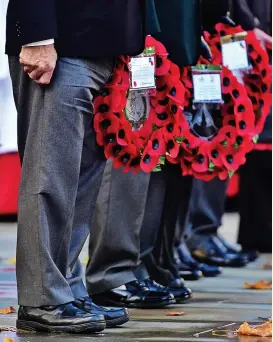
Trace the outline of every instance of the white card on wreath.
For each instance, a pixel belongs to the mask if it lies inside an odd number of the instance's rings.
[[[193,74],[194,97],[194,102],[200,102],[198,103],[207,102],[216,102],[214,103],[222,102],[221,76],[220,73],[202,73],[198,74]]]
[[[155,57],[153,56],[144,56],[146,57],[141,57],[131,58],[130,68],[131,74],[131,89],[134,89],[153,88],[156,86],[155,83]]]
[[[222,44],[223,65],[227,67],[231,70],[244,70],[249,68],[249,63],[247,51],[247,45],[245,40],[240,40],[238,41],[230,42]]]

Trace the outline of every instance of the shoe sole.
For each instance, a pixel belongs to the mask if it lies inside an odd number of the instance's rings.
[[[115,327],[120,326],[126,323],[130,320],[130,315],[128,314],[126,314],[122,316],[114,319],[108,320],[106,320],[106,328],[111,328]]]
[[[95,333],[103,331],[106,327],[106,323],[102,321],[101,323],[95,322],[86,323],[82,324],[66,326],[54,326],[42,324],[34,321],[31,321],[17,320],[16,325],[17,329],[28,331],[44,332],[51,333],[65,333],[72,334],[91,333]]]
[[[99,300],[94,300],[94,297],[93,299],[94,303],[101,306],[118,307],[134,308],[139,309],[155,309],[160,308],[177,303],[175,299],[166,301],[163,301],[159,303],[127,303],[127,304],[114,301],[110,300],[109,301]]]

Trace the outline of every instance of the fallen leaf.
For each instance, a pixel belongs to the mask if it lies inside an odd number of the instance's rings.
[[[239,328],[237,331],[238,334],[243,335],[252,336],[267,337],[271,337],[272,335],[272,324],[271,322],[267,322],[261,325],[255,326],[251,326],[246,322],[244,322]]]
[[[16,309],[15,311],[14,307],[10,306],[8,307],[7,307],[0,309],[0,314],[5,314],[16,313]]]
[[[168,311],[167,316],[182,316],[186,313],[182,312],[169,312]]]
[[[4,341],[2,342],[14,342],[14,339],[12,338],[7,337],[7,335],[4,336]]]
[[[261,280],[253,284],[251,284],[247,282],[244,283],[244,287],[250,289],[255,289],[259,290],[272,289],[272,282],[270,281]]]
[[[272,261],[270,260],[268,261],[262,265],[262,267],[263,269],[272,270]]]

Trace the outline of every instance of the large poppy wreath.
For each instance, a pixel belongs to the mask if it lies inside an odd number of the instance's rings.
[[[129,70],[128,65],[130,58],[126,56],[121,56],[118,61],[113,73],[111,80],[104,87],[94,101],[94,127],[96,132],[97,142],[100,146],[104,146],[105,156],[113,159],[113,166],[117,168],[123,166],[126,173],[131,169],[135,172],[141,171],[148,172],[160,170],[161,164],[164,164],[166,155],[173,158],[177,157],[179,150],[179,146],[176,142],[177,138],[182,136],[182,127],[179,123],[182,116],[181,114],[184,101],[184,87],[180,80],[180,69],[168,59],[168,53],[163,45],[149,35],[146,40],[146,47],[154,47],[156,55],[156,66],[155,70],[156,80],[156,96],[152,96],[148,98],[148,104],[149,110],[148,117],[143,120],[138,130],[134,130],[126,114],[126,105],[129,93]]]
[[[272,82],[272,68],[269,62],[269,57],[266,51],[261,46],[253,31],[248,31],[247,34],[246,41],[248,49],[248,56],[252,67],[249,71],[244,73],[243,80],[248,94],[253,106],[255,114],[255,120],[256,134],[260,134],[263,129],[265,120],[270,111],[270,108],[272,100],[271,92]],[[244,32],[241,26],[233,26],[226,24],[220,23],[215,26],[215,31],[211,34],[205,31],[205,39],[211,48],[214,64],[222,64],[222,56],[220,40],[222,36],[232,35]]]
[[[179,156],[175,159],[168,158],[170,162],[176,163],[180,163],[183,175],[192,175],[196,178],[206,180],[210,180],[217,176],[221,179],[225,179],[229,176],[233,175],[240,165],[245,164],[245,155],[253,149],[253,138],[255,134],[255,118],[251,102],[244,87],[232,73],[232,72],[224,66],[221,73],[223,104],[221,104],[218,113],[218,117],[215,119],[217,128],[213,136],[208,139],[204,139],[196,135],[191,124],[187,122],[183,122],[185,133],[181,142]],[[185,87],[185,112],[187,111],[187,107],[192,108],[193,92],[193,85],[191,72],[191,68],[187,67],[181,71],[181,80]],[[203,59],[199,62],[209,63]]]

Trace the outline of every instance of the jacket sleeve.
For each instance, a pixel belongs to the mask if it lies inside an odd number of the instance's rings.
[[[233,8],[234,12],[234,16],[235,22],[243,27],[243,29],[248,30],[252,30],[259,25],[259,21],[258,20],[253,14],[250,8],[247,0],[234,0],[234,6]]]
[[[17,31],[20,36],[22,45],[34,42],[39,41],[55,38],[58,36],[57,27],[56,0],[18,0],[17,4],[19,4],[19,11],[17,11]]]

